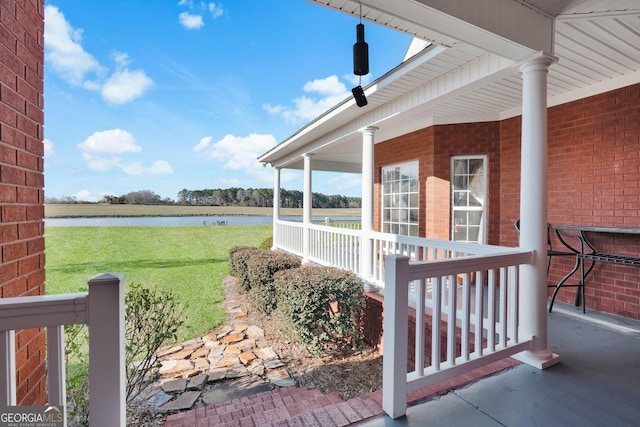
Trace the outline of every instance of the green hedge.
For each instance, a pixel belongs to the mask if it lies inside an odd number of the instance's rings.
[[[263,250],[255,253],[247,260],[247,277],[250,284],[249,292],[249,296],[253,303],[264,313],[268,315],[277,307],[278,301],[278,297],[274,283],[274,274],[282,270],[286,270],[300,267],[302,261],[296,256],[288,254]]]
[[[364,307],[363,281],[351,272],[329,267],[307,267],[303,268],[281,271],[274,276],[274,283],[278,293],[278,303],[279,311],[303,342],[314,352],[327,352],[338,351],[346,347],[351,348],[362,338],[362,332],[357,321]]]
[[[263,251],[251,246],[232,246],[229,251],[229,270],[230,274],[238,279],[240,287],[243,291],[247,291],[252,287],[248,277],[248,261],[254,256],[265,251]]]

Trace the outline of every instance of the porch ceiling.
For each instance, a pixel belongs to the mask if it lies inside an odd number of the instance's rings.
[[[313,121],[269,152],[260,157],[258,161],[288,168],[303,168],[301,153],[314,152],[314,170],[346,171],[357,172],[361,169],[361,136],[358,130],[371,125],[379,127],[374,138],[378,143],[435,124],[499,120],[520,114],[522,84],[517,63],[541,50],[558,57],[558,62],[550,67],[548,79],[548,102],[550,106],[635,83],[640,82],[640,3],[636,0],[530,0],[515,2],[489,0],[489,10],[486,2],[471,2],[463,0],[396,0],[389,2],[382,0],[308,0],[345,13],[358,15],[361,2],[363,19],[401,31],[432,43],[429,47],[400,65],[365,88],[368,105],[360,109],[350,97]],[[551,43],[547,45],[545,29],[551,19]],[[543,27],[542,34],[533,28],[530,22]],[[477,3],[484,8],[470,8]]]

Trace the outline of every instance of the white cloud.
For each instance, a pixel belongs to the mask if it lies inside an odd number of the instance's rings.
[[[250,173],[263,169],[263,166],[256,160],[259,156],[276,145],[276,138],[272,135],[251,134],[245,137],[234,136],[229,134],[215,143],[211,143],[212,137],[203,137],[198,144],[193,147],[194,151],[201,152],[204,159],[224,162],[223,169],[230,170],[239,170]]]
[[[213,137],[205,136],[192,148],[195,153],[199,153],[198,157],[210,161],[216,161],[222,163],[222,169],[240,172],[239,174],[229,174],[217,179],[216,184],[222,187],[248,187],[255,186],[261,183],[268,186],[273,183],[273,169],[264,167],[256,160],[259,156],[277,144],[274,136],[268,135],[251,134],[245,137],[240,137],[232,135],[227,135],[220,140],[214,142]]]
[[[144,166],[140,161],[124,162],[122,155],[141,152],[143,148],[136,144],[136,138],[130,133],[120,129],[114,129],[94,133],[78,146],[82,152],[83,158],[88,168],[97,172],[105,172],[114,168],[118,168],[128,175],[163,175],[172,174],[173,170],[170,164],[166,161],[160,160],[153,163],[149,166]]]
[[[288,107],[280,105],[263,104],[263,109],[269,113],[281,115],[288,121],[295,123],[311,120],[319,116],[342,101],[350,95],[350,92],[337,76],[333,75],[322,79],[318,79],[307,82],[302,89],[310,96],[301,96],[293,100],[293,107]]]
[[[344,95],[347,90],[344,84],[340,82],[337,76],[333,75],[323,79],[317,79],[306,83],[303,88],[305,92],[316,92],[323,96],[327,96]]]
[[[208,6],[209,11],[212,15],[214,19],[215,19],[221,16],[224,12],[224,11],[220,5],[216,5],[215,3],[209,3]]]
[[[84,189],[78,192],[74,195],[72,197],[80,201],[95,202],[101,201],[105,197],[103,196],[112,195],[112,193],[104,192],[92,192],[88,190]]]
[[[224,10],[221,5],[211,2],[207,3],[203,1],[195,2],[195,3],[191,0],[182,0],[177,4],[188,8],[189,12],[185,11],[180,13],[178,19],[180,24],[187,30],[198,30],[205,26],[203,14],[208,12],[213,19],[217,19],[224,14]]]
[[[100,91],[104,100],[112,104],[123,104],[131,101],[143,95],[146,90],[153,86],[153,80],[146,75],[144,71],[138,70],[131,71],[126,68],[129,62],[129,57],[127,53],[116,51],[111,55],[116,65],[116,70],[110,76],[107,69],[94,57],[82,48],[82,29],[74,29],[57,7],[53,6],[45,6],[45,59],[55,73],[68,83],[75,86],[79,86],[91,91]]]
[[[45,50],[45,58],[51,66],[53,70],[61,76],[64,80],[73,85],[82,85],[87,73],[100,71],[101,67],[99,63],[92,55],[85,51],[81,45],[82,37],[82,30],[72,28],[63,15],[57,7],[49,5],[45,7],[45,30],[44,34]]]
[[[115,129],[113,130],[109,130],[96,132],[90,136],[78,146],[83,152],[87,153],[98,154],[123,153],[140,152],[143,148],[136,144],[136,138],[130,133],[120,129]]]
[[[203,19],[201,15],[195,15],[188,12],[182,12],[179,16],[179,21],[182,26],[187,29],[192,30],[197,30],[203,27],[204,23]]]
[[[101,90],[102,97],[109,103],[118,105],[127,103],[143,95],[146,90],[153,86],[154,82],[144,72],[139,70],[133,71],[126,69],[121,71],[116,72],[108,78]]]
[[[211,136],[207,136],[202,138],[201,138],[200,142],[195,146],[193,147],[193,151],[198,152],[199,152],[211,146],[212,137]]]
[[[53,142],[45,138],[43,142],[44,144],[44,157],[46,158],[50,158],[54,156],[55,156],[54,146]]]

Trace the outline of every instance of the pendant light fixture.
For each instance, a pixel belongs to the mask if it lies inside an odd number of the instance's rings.
[[[361,86],[361,76],[369,74],[369,62],[368,45],[365,41],[364,25],[362,23],[362,7],[360,3],[360,22],[356,26],[356,42],[353,46],[353,66],[355,75],[359,76],[359,85],[351,90],[359,108],[368,104],[362,87]]]

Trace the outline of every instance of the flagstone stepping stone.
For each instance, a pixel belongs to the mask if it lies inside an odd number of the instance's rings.
[[[234,319],[238,319],[245,318],[248,316],[248,312],[246,311],[240,311],[238,312],[233,314]]]
[[[225,367],[229,368],[233,366],[237,366],[240,362],[238,358],[237,354],[225,354],[222,358],[222,359],[218,361],[214,364],[211,364],[212,367],[220,368],[224,368]]]
[[[217,381],[226,378],[227,372],[228,369],[224,368],[212,368],[209,372],[208,377],[209,381]]]
[[[251,351],[246,351],[242,353],[239,356],[240,361],[245,365],[249,365],[252,361],[256,359],[256,355]]]
[[[247,368],[253,375],[262,376],[264,375],[265,369],[264,363],[261,360],[257,359],[252,362],[250,366]]]
[[[237,332],[228,335],[222,338],[223,343],[231,344],[239,342],[243,340],[245,335],[241,332]]]
[[[187,385],[187,390],[202,390],[205,384],[207,383],[208,379],[208,374],[204,373],[205,374],[200,374],[190,379],[188,384]]]
[[[238,323],[233,325],[234,329],[235,330],[231,332],[233,333],[242,333],[250,326],[247,324],[242,323]]]
[[[228,325],[225,325],[221,331],[216,335],[216,339],[219,340],[220,340],[235,329]]]
[[[236,345],[228,345],[225,350],[225,354],[235,354],[237,355],[241,353],[241,352],[240,348]]]
[[[156,356],[159,358],[170,355],[179,351],[183,349],[183,345],[174,345],[176,346],[171,346],[162,348],[160,349],[156,352]]]
[[[291,376],[286,368],[280,368],[275,370],[268,372],[267,376],[270,382],[279,387],[284,387],[291,386],[295,384],[295,380]]]
[[[286,364],[279,359],[268,359],[263,361],[266,368],[271,369],[275,369],[281,367],[285,365]]]
[[[254,348],[255,346],[255,339],[246,339],[242,341],[236,344],[235,344],[237,348],[244,352]]]
[[[246,377],[237,380],[227,381],[216,384],[211,390],[204,393],[203,396],[203,400],[206,405],[210,405],[244,397],[271,390],[272,388],[270,384],[259,378],[255,377]]]
[[[239,378],[251,375],[251,374],[247,368],[243,366],[235,366],[230,368],[227,372],[226,378],[231,379],[235,378]]]
[[[264,347],[266,348],[262,348],[255,351],[256,356],[263,360],[273,359],[277,359],[278,357],[274,350],[270,347]]]
[[[162,389],[167,393],[183,392],[186,388],[187,384],[187,379],[181,378],[177,379],[174,379],[166,381],[162,383]]]
[[[174,397],[173,396],[161,391],[155,395],[154,396],[152,400],[151,400],[153,404],[157,407],[161,406],[172,399]]]
[[[167,361],[163,361],[161,366],[159,370],[159,374],[165,376],[175,376],[191,370],[192,368],[191,362],[188,360],[169,360]]]
[[[209,353],[209,358],[213,358],[215,356],[222,356],[226,348],[226,346],[219,346],[211,349]]]
[[[185,350],[180,351],[172,355],[171,358],[174,359],[178,360],[179,359],[186,359],[190,357],[192,355],[193,351],[194,350],[189,349],[185,349]]]
[[[202,358],[206,358],[210,353],[210,349],[205,347],[203,347],[193,352],[195,353],[192,353],[191,357],[195,359]]]
[[[208,360],[204,358],[197,358],[199,359],[195,359],[195,369],[201,371],[205,371],[209,370],[210,365]]]
[[[246,336],[250,339],[256,339],[264,338],[265,334],[263,329],[253,325],[250,325],[245,331]]]
[[[198,391],[189,391],[191,392],[186,392],[176,397],[176,399],[170,401],[160,406],[159,409],[165,411],[174,411],[181,410],[190,409],[202,393]]]

